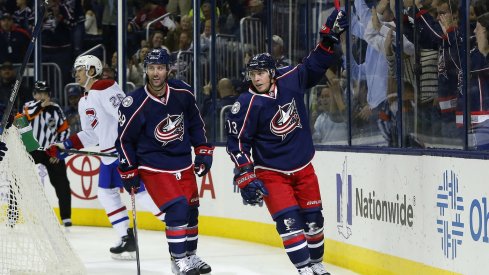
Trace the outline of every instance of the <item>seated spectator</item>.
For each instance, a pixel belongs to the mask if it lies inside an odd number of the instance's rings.
[[[149,0],[143,7],[136,15],[133,20],[129,23],[128,28],[128,32],[137,31],[141,31],[145,30],[148,24],[152,21],[166,14],[166,10],[163,6],[159,5],[159,1],[155,0]],[[150,28],[154,30],[156,29],[161,30],[164,28],[161,22],[154,22]]]
[[[3,13],[0,17],[0,62],[9,61],[13,63],[21,63],[23,59],[25,53],[30,41],[30,34],[25,30],[21,28],[14,24],[13,19],[11,15],[7,13]]]
[[[116,76],[116,70],[114,68],[108,67],[104,67],[102,71],[102,75],[101,79],[108,79],[115,80]]]
[[[160,48],[167,50],[167,52],[170,52],[168,48],[164,45],[163,44],[164,39],[164,35],[162,31],[157,31],[153,32],[150,38],[149,45],[149,46],[151,49]]]
[[[318,91],[317,98],[317,102],[316,111],[311,116],[313,122],[314,120],[313,133],[313,141],[320,144],[326,144],[324,143],[346,144],[348,139],[348,131],[346,115],[346,106],[342,95],[339,81],[337,79],[330,81],[329,85]]]
[[[13,66],[11,62],[7,61],[0,66],[0,104],[4,109],[9,101],[16,78],[16,71]],[[31,100],[31,95],[29,91],[28,86],[27,88],[24,81],[20,86],[13,110],[22,111],[22,104],[27,101]]]
[[[146,55],[150,50],[150,48],[148,47],[142,47],[137,53],[137,57],[133,58],[132,64],[130,66],[128,78],[128,81],[133,82],[136,87],[136,88],[140,87],[144,85],[144,59]]]
[[[179,24],[177,26],[174,30],[170,30],[166,36],[164,44],[168,47],[170,51],[168,52],[173,52],[178,50],[178,46],[180,35],[182,32],[186,32],[190,34],[191,37],[193,33],[193,28],[192,19],[191,17],[187,15],[183,15],[180,20]]]
[[[292,63],[290,59],[289,59],[285,56],[284,43],[283,39],[279,36],[277,35],[273,35],[272,38],[272,47],[271,54],[274,59],[275,59],[276,63],[276,67],[278,68],[292,65]]]
[[[32,29],[34,25],[34,14],[30,7],[28,6],[27,1],[29,0],[18,0],[16,1],[17,7],[18,9],[14,12],[13,17],[14,22],[21,28],[22,28],[30,33],[32,32]]]
[[[68,89],[67,93],[68,99],[68,106],[65,107],[64,112],[66,116],[70,129],[71,133],[77,133],[82,130],[81,129],[81,125],[80,118],[78,111],[78,103],[82,95],[82,91],[80,87],[78,86],[73,86]]]

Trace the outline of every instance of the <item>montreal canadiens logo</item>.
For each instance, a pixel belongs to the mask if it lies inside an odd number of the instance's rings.
[[[270,128],[272,133],[276,135],[282,137],[282,140],[291,132],[297,127],[302,129],[302,126],[300,122],[300,118],[297,110],[295,101],[293,98],[292,102],[286,104],[282,106],[279,105],[279,109],[272,119],[270,123]]]
[[[155,137],[158,141],[162,142],[163,147],[168,143],[177,139],[181,141],[183,140],[184,130],[184,125],[183,121],[184,121],[183,113],[179,115],[170,115],[168,114],[166,118],[159,123],[155,129]]]

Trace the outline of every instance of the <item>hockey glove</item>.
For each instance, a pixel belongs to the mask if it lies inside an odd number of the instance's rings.
[[[62,160],[66,158],[69,154],[65,152],[62,151],[74,148],[78,150],[79,149],[83,148],[83,146],[80,140],[76,134],[74,134],[67,139],[61,143],[57,143],[50,145],[50,146],[46,151],[47,154],[51,157],[53,157]]]
[[[262,181],[257,178],[254,172],[254,168],[252,164],[247,165],[237,169],[237,173],[234,178],[235,184],[241,189],[240,193],[242,197],[248,204],[253,205],[260,203],[263,200],[263,196],[268,196],[268,192],[264,185]]]
[[[197,147],[196,147],[194,151],[195,155],[194,166],[194,173],[201,177],[208,173],[212,165],[213,160],[213,156],[214,146],[206,145],[202,145]]]
[[[322,39],[321,45],[325,48],[330,49],[336,44],[340,42],[340,35],[345,31],[349,24],[346,15],[345,11],[339,11],[335,9],[330,15],[327,19],[325,24],[321,28],[320,35]]]
[[[8,149],[5,143],[0,141],[0,161],[2,161],[4,156],[5,156],[5,151],[9,150]]]
[[[124,169],[119,166],[118,168],[117,168],[121,178],[122,184],[123,182],[124,187],[127,192],[131,193],[131,190],[134,188],[135,193],[136,192],[140,186],[140,179],[137,168],[129,170],[121,170]]]

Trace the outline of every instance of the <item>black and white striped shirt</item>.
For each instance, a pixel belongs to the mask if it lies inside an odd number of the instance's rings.
[[[61,142],[68,138],[70,134],[70,129],[64,113],[58,104],[54,103],[45,107],[41,106],[42,101],[29,101],[24,106],[24,113],[27,117],[33,129],[34,138],[38,141],[40,146],[46,148],[51,144],[58,142]]]

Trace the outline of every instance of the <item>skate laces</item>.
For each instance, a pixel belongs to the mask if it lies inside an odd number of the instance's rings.
[[[321,263],[316,263],[311,266],[312,269],[315,274],[329,274],[329,272],[327,272],[323,264]]]
[[[299,274],[302,275],[314,275],[314,273],[312,269],[310,268],[312,267],[306,267],[298,269]]]
[[[188,257],[190,258],[189,259],[190,263],[193,267],[201,268],[200,267],[207,265],[201,258],[196,255],[192,255]]]
[[[187,258],[183,258],[181,259],[175,259],[175,263],[181,271],[188,271],[192,269],[193,268],[191,264]]]

